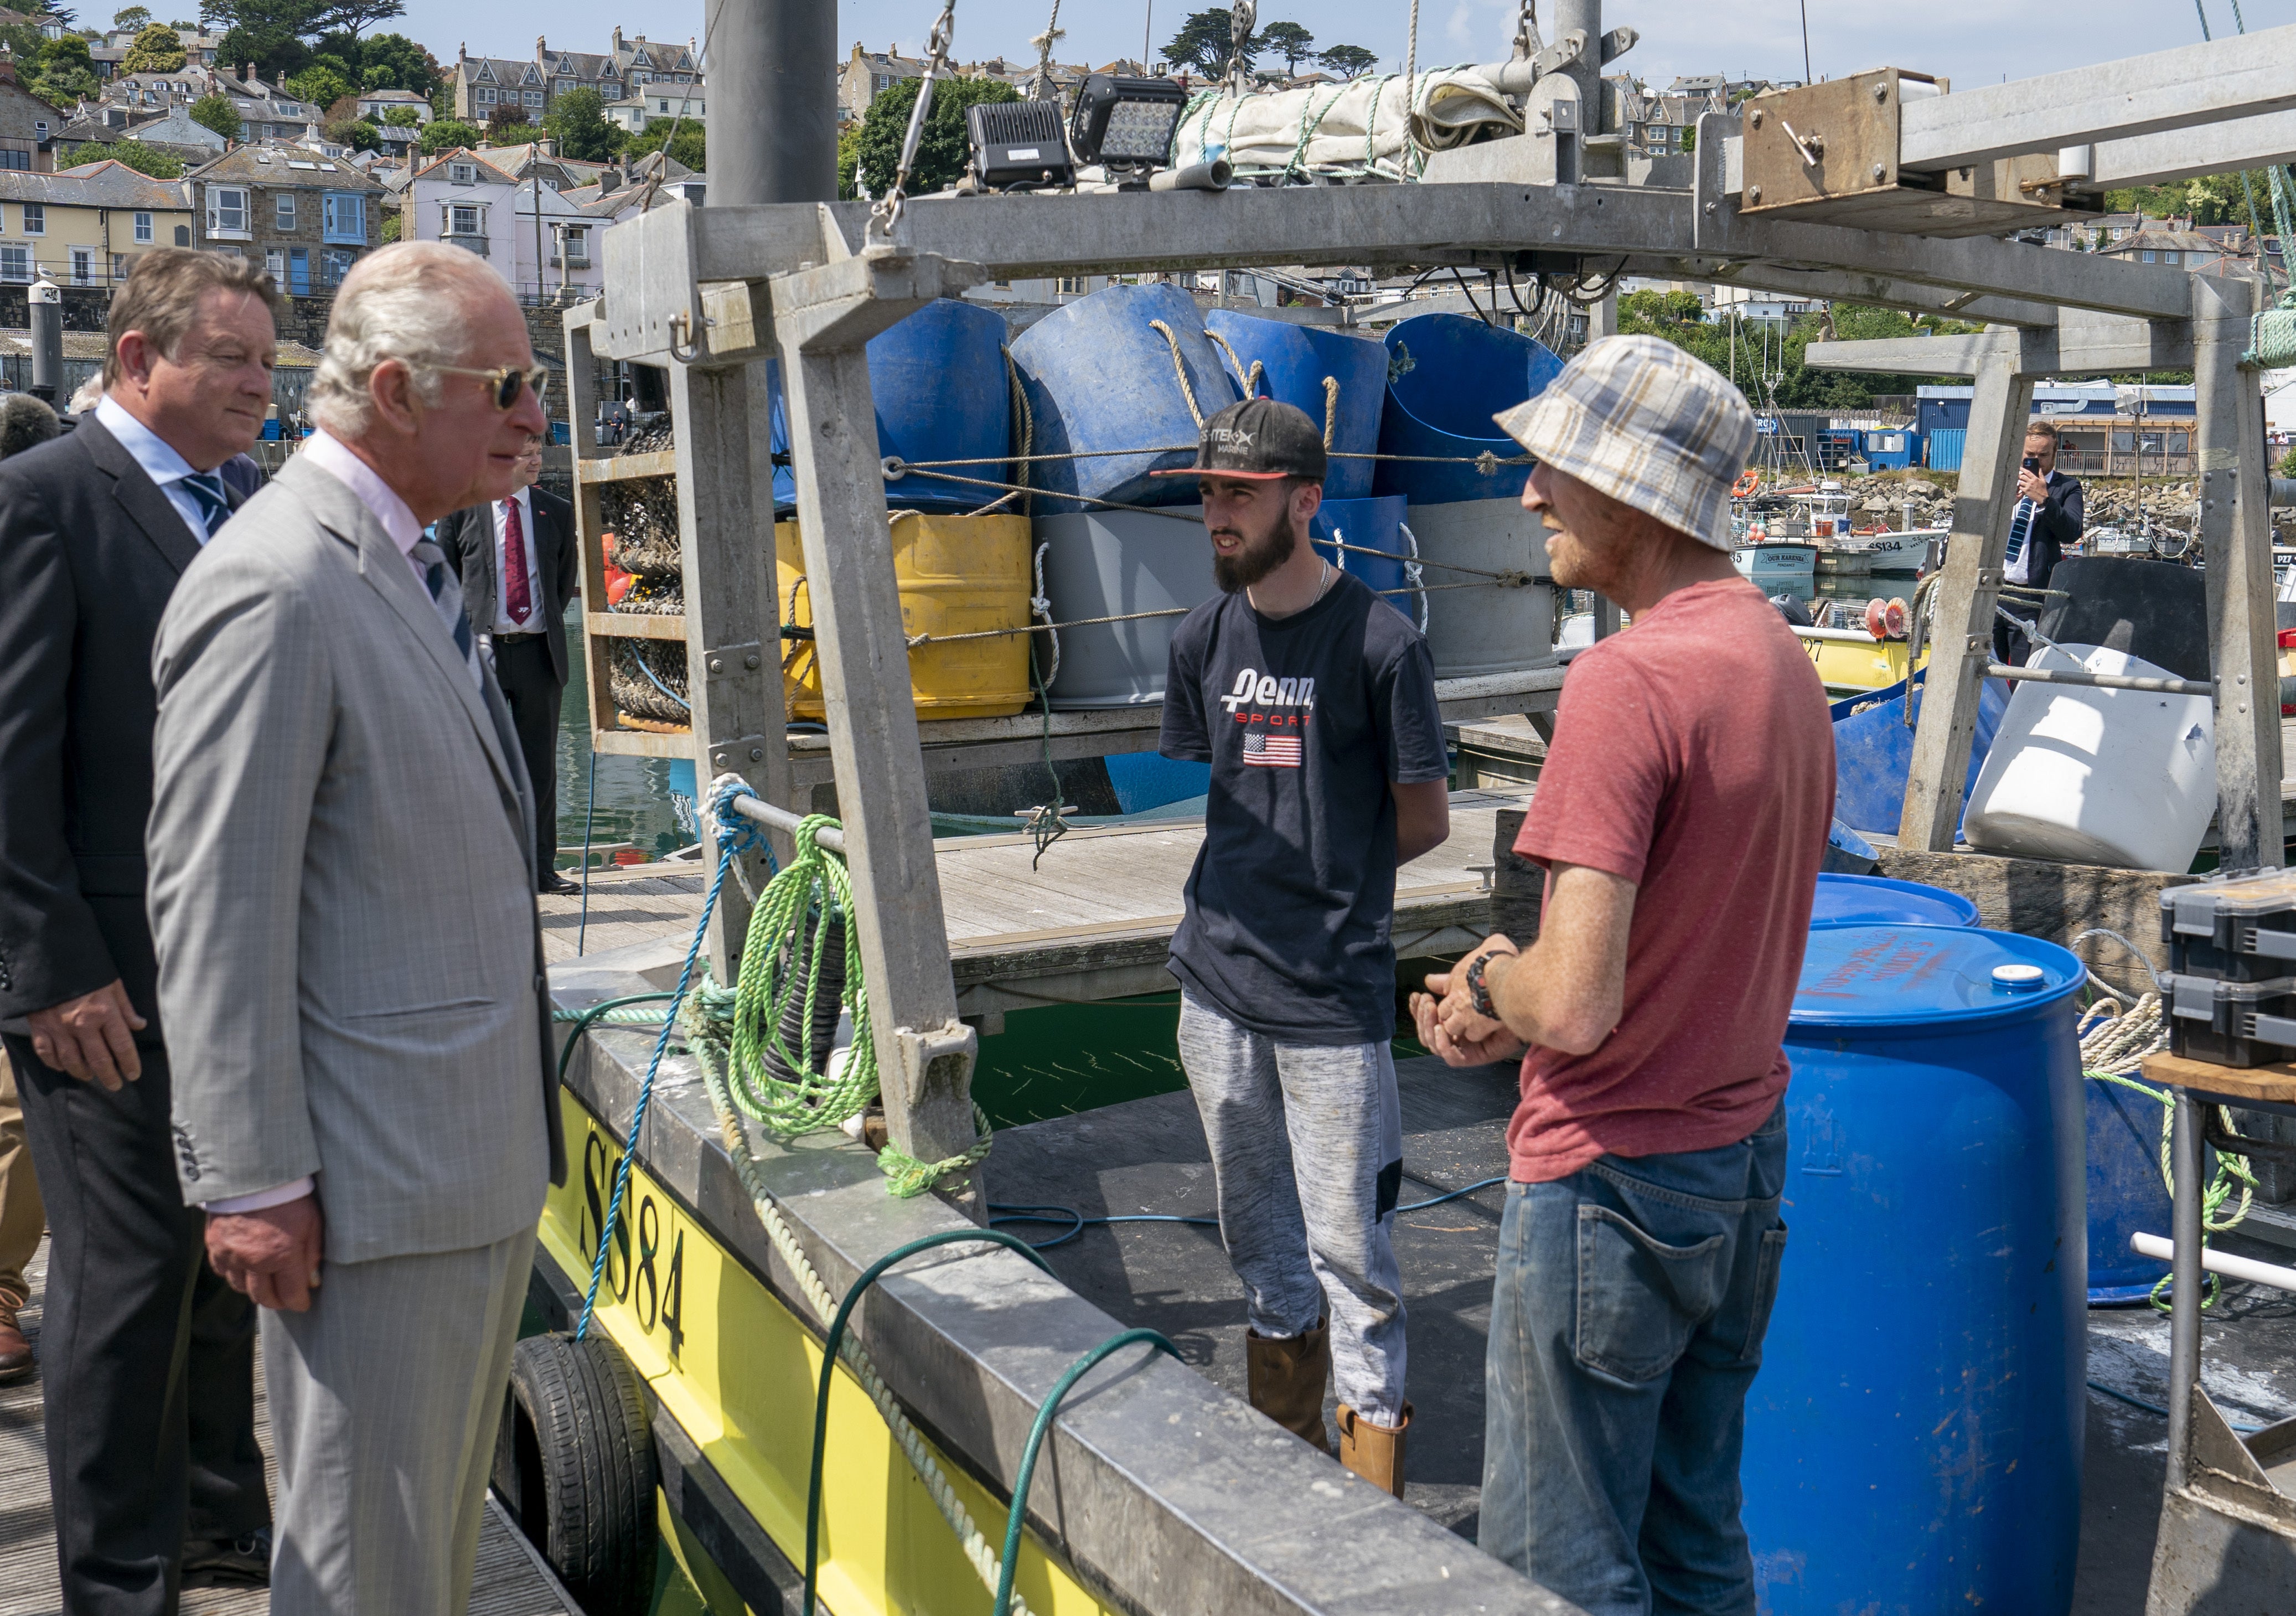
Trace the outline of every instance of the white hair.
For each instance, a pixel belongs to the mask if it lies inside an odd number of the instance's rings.
[[[332,309],[322,357],[308,390],[307,406],[312,419],[335,437],[348,439],[363,435],[371,425],[373,407],[368,384],[375,368],[387,359],[397,358],[414,365],[413,388],[422,403],[436,406],[443,397],[443,377],[424,364],[460,364],[467,357],[472,307],[493,292],[510,298],[509,286],[488,263],[464,249],[439,242],[407,242],[388,245],[359,260],[341,283]]]
[[[74,415],[81,414],[94,408],[105,395],[102,374],[99,372],[87,377],[72,395],[66,406],[66,413]]]

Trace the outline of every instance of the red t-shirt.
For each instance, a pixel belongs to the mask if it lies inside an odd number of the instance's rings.
[[[1628,1157],[1716,1148],[1745,1138],[1770,1115],[1791,1074],[1782,1046],[1832,816],[1836,772],[1826,697],[1815,668],[1780,614],[1751,583],[1733,578],[1697,584],[1669,595],[1623,631],[1578,654],[1566,677],[1554,734],[1515,850],[1541,863],[1589,865],[1636,883],[1620,1023],[1594,1053],[1577,1056],[1534,1046],[1523,1058],[1521,1102],[1507,1130],[1513,1179],[1538,1183],[1565,1177],[1607,1153]]]

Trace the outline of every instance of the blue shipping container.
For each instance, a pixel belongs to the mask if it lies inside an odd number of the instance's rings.
[[[1962,461],[1966,429],[1961,428],[1932,430],[1927,437],[1926,466],[1932,471],[1958,471]]]

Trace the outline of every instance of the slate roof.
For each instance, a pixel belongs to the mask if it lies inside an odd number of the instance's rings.
[[[203,182],[242,182],[275,186],[323,187],[334,190],[381,192],[381,185],[345,159],[331,159],[307,148],[265,144],[239,145],[193,171],[187,177]]]
[[[0,201],[121,209],[188,210],[192,203],[183,181],[154,181],[113,159],[104,159],[53,174],[0,169]]]

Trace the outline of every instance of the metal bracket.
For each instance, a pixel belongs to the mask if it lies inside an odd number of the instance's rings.
[[[777,741],[759,733],[711,744],[710,759],[713,770],[722,773],[728,771],[747,774],[767,757],[767,747]]]
[[[1702,113],[1695,123],[1696,166],[1693,182],[1692,250],[1698,254],[1727,254],[1736,217],[1738,181],[1733,160],[1742,152],[1742,119],[1737,115],[1722,112]]]

